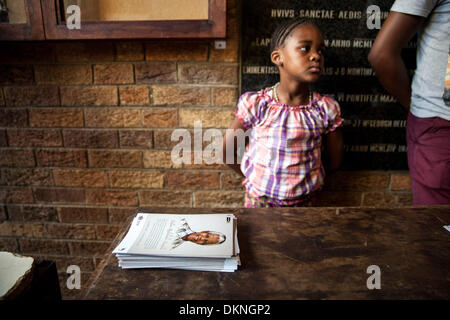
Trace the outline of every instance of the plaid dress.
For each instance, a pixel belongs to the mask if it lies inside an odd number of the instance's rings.
[[[246,206],[255,206],[254,203],[261,203],[259,199],[267,200],[280,206],[300,204],[304,199],[321,188],[324,182],[325,173],[321,159],[322,135],[333,131],[342,124],[343,120],[340,115],[339,103],[329,97],[314,93],[312,101],[308,105],[298,106],[290,106],[276,102],[273,98],[273,86],[257,92],[247,92],[240,97],[235,114],[246,129],[251,129],[250,141],[246,148],[241,161],[241,169],[245,177],[243,184],[246,189]]]

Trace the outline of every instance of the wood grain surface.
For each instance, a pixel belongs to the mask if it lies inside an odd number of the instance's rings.
[[[126,233],[134,215],[131,211],[130,216],[81,294],[81,299],[212,299],[216,300],[229,299],[383,299],[450,299],[450,233],[442,227],[450,224],[450,206],[433,207],[379,208],[292,208],[222,209],[218,210],[189,208],[175,209],[142,208],[140,212],[193,213],[233,212],[238,218],[238,236],[241,253],[242,266],[235,273],[227,273],[156,269],[123,270],[119,268],[117,260],[111,252]],[[381,271],[381,289],[368,290],[366,283],[371,274],[366,272],[370,265],[378,265]]]

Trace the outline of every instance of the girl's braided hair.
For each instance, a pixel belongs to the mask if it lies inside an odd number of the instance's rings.
[[[310,20],[308,20],[301,18],[294,18],[278,25],[278,26],[273,33],[271,39],[270,48],[270,52],[273,52],[277,48],[283,46],[286,39],[295,28],[301,25],[306,24],[311,24],[317,27],[315,23]]]

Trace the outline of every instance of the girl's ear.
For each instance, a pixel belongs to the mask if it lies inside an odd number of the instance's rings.
[[[280,53],[279,50],[275,49],[277,50],[272,51],[271,56],[271,60],[275,65],[280,66],[282,65],[282,58]]]

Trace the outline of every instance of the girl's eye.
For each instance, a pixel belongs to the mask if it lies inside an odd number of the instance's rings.
[[[303,51],[309,51],[310,49],[310,47],[308,46],[307,46],[300,47],[300,50]]]

